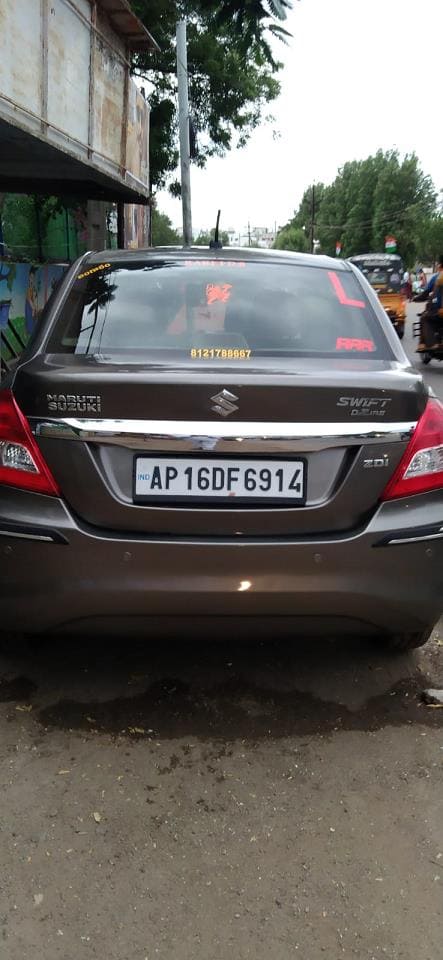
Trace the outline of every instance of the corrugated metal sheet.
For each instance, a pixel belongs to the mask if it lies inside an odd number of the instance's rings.
[[[125,64],[99,36],[95,38],[94,66],[93,113],[93,124],[92,147],[100,152],[115,164],[120,166],[122,144],[125,140],[127,133],[126,127],[122,131],[122,123],[126,123],[127,111],[125,101]]]
[[[62,0],[51,0],[48,19],[48,110],[47,117],[49,124],[68,133],[73,138],[83,144],[88,144],[89,82],[90,64],[91,26],[77,15],[73,8]]]
[[[127,121],[126,156],[129,175],[144,183],[148,177],[149,126],[149,115],[146,109],[146,103],[139,89],[131,81],[128,91],[128,106]]]
[[[7,97],[27,105],[29,110],[38,114],[41,106],[41,71],[42,51],[40,3],[17,2],[17,0],[0,0],[0,33],[1,43],[0,66],[0,93]]]
[[[79,160],[84,166],[84,177],[89,180],[109,178],[138,200],[148,196],[148,141],[149,109],[129,75],[128,49],[131,45],[131,30],[135,38],[132,42],[152,46],[153,41],[131,12],[125,0],[48,0],[0,0],[0,34],[3,40],[0,61],[0,190],[3,179],[11,190],[11,178],[31,176],[38,179],[66,180],[68,191],[70,175],[69,157],[76,161],[72,166],[72,179],[79,179]],[[32,154],[26,144],[26,134],[39,139],[35,157],[40,163],[33,165]],[[54,146],[60,151],[60,170],[54,160]],[[120,18],[123,36],[114,32]],[[48,147],[48,165],[44,161],[44,144]]]

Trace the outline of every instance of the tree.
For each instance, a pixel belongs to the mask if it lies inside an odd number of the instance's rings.
[[[316,223],[317,217],[324,197],[325,187],[322,182],[315,184],[311,184],[305,191],[298,209],[294,216],[293,221],[296,226],[302,228],[305,232],[308,237],[311,229],[311,224],[312,218]]]
[[[312,223],[316,221],[323,199],[325,188],[323,182],[309,186],[305,191],[299,206],[293,217],[278,233],[273,245],[274,249],[281,249],[296,250],[300,252],[309,252],[311,247],[311,231]]]
[[[439,214],[431,218],[425,219],[422,224],[417,246],[417,259],[425,263],[430,263],[434,265],[439,258],[443,255],[443,215]]]
[[[234,145],[241,147],[246,143],[252,132],[267,115],[267,108],[281,91],[276,76],[283,65],[275,60],[269,41],[273,35],[284,39],[288,35],[281,23],[292,4],[287,0],[189,0],[181,4],[178,0],[131,0],[134,10],[156,38],[161,48],[160,53],[134,54],[133,71],[147,80],[151,113],[150,162],[151,185],[154,190],[162,188],[168,181],[172,194],[179,195],[180,185],[170,181],[179,159],[177,133],[175,30],[177,19],[186,12],[188,27],[188,59],[190,104],[193,124],[197,137],[196,163],[202,167],[210,156],[222,155]]]
[[[423,220],[432,215],[435,209],[436,195],[431,179],[422,173],[415,154],[407,155],[400,165],[398,151],[391,151],[385,158],[385,164],[379,175],[374,193],[373,241],[379,249],[384,249],[384,240],[388,232],[393,233],[397,240],[398,249],[406,263],[412,265],[416,257],[418,239]]]
[[[254,40],[263,41],[263,28],[267,27],[270,33],[284,40],[291,35],[281,25],[282,21],[286,20],[288,10],[292,9],[292,0],[207,0],[203,4],[206,8],[210,8],[215,15],[217,24],[232,23],[239,35],[243,37],[246,46]],[[277,19],[280,23],[270,22]]]
[[[20,194],[8,193],[3,195],[0,210],[3,248],[12,256],[25,261],[42,260],[55,257],[69,258],[83,252],[82,247],[83,238],[80,232],[80,225],[86,223],[87,213],[86,203],[80,198],[71,196],[50,196],[34,194]],[[71,236],[71,245],[69,253],[69,240]],[[74,237],[74,247],[72,247],[72,237]]]
[[[337,241],[341,242],[344,256],[360,253],[384,251],[386,234],[393,234],[397,240],[398,250],[408,264],[413,264],[423,231],[423,223],[436,215],[436,196],[432,180],[423,173],[415,154],[400,157],[396,150],[380,151],[364,160],[347,162],[338,172],[334,182],[327,186],[320,184],[315,187],[315,232],[323,252],[334,255]],[[307,235],[312,214],[312,188],[308,187],[304,194],[299,207],[289,225],[294,228],[303,227]]]
[[[152,223],[152,242],[153,246],[157,246],[180,245],[182,242],[182,238],[178,231],[174,228],[170,219],[167,215],[160,212],[154,204],[151,211]]]
[[[215,236],[215,229],[213,228],[210,232],[206,231],[200,231],[199,235],[195,241],[195,246],[209,246],[211,240],[214,240]],[[219,235],[219,239],[223,246],[224,247],[229,246],[229,237],[228,233],[224,231],[220,231]]]
[[[310,247],[309,240],[303,228],[298,226],[293,221],[282,228],[278,233],[273,245],[273,249],[284,250],[292,250],[300,252],[308,252]]]
[[[37,235],[36,213],[38,208],[33,195],[15,194],[6,194],[2,207],[2,223],[3,241],[6,247],[13,255],[25,260],[37,259],[40,252]]]

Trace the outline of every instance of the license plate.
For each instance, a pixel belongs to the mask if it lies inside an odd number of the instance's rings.
[[[306,465],[304,460],[240,460],[220,458],[214,459],[168,458],[160,457],[135,457],[134,484],[134,500],[150,500],[164,498],[179,500],[210,498],[223,500],[284,500],[300,505],[304,503],[306,494]]]

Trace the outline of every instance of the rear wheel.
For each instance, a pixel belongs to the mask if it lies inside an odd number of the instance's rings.
[[[433,627],[431,627],[422,632],[405,633],[389,635],[383,643],[391,653],[404,653],[418,648],[425,645],[431,635]]]
[[[400,340],[402,340],[404,336],[404,326],[403,324],[399,324],[397,327],[397,333]]]
[[[430,362],[431,361],[431,357],[429,353],[423,353],[421,356],[422,363],[427,366]]]

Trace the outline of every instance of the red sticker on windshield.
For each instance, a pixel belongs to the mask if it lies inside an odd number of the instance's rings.
[[[185,260],[183,264],[187,267],[214,267],[237,268],[245,268],[247,264],[243,261],[215,259],[214,260],[208,259],[204,259],[194,258],[196,259]]]
[[[375,352],[375,345],[373,341],[369,339],[361,339],[355,338],[339,337],[336,341],[336,350],[345,351]]]
[[[210,305],[216,302],[227,303],[230,298],[232,288],[232,284],[225,283],[220,285],[214,284],[207,284],[206,289],[206,295],[207,305]]]
[[[342,305],[355,307],[363,310],[366,306],[364,301],[349,298],[346,293],[339,277],[334,271],[328,271],[328,275],[338,300]]]

